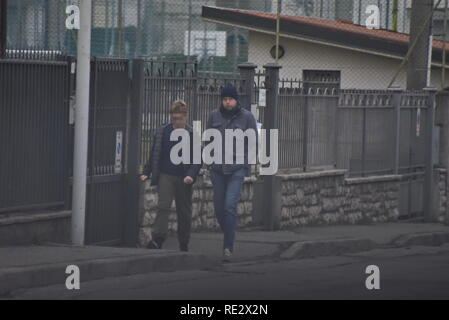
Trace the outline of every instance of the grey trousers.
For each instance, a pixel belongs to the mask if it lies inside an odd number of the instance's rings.
[[[158,193],[158,210],[155,222],[153,228],[153,238],[162,240],[162,241],[166,239],[168,232],[169,216],[170,216],[173,199],[175,200],[178,230],[177,229],[179,245],[187,245],[190,239],[192,216],[192,185],[187,185],[183,183],[184,178],[161,173],[159,178]]]

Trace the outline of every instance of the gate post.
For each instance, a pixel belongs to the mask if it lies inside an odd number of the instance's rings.
[[[270,63],[264,66],[266,73],[267,99],[267,107],[265,108],[263,128],[266,129],[266,146],[265,150],[272,153],[272,148],[277,146],[270,146],[270,130],[274,129],[278,129],[278,106],[279,84],[279,71],[281,67],[278,63]],[[280,227],[281,215],[281,203],[280,199],[281,195],[281,186],[279,178],[274,175],[263,176],[263,195],[264,207],[265,227],[271,231],[278,230]]]
[[[124,244],[127,246],[134,247],[138,244],[139,224],[139,210],[141,181],[139,180],[140,168],[140,156],[141,152],[140,147],[141,136],[142,116],[141,110],[144,91],[144,60],[140,59],[134,59],[132,63],[131,98],[129,107],[128,122],[129,134],[127,142],[128,157],[127,158],[127,174],[126,178],[127,186],[127,199],[125,207],[125,217]]]
[[[392,100],[392,106],[394,109],[394,137],[395,137],[393,149],[393,174],[399,174],[399,165],[400,157],[399,159],[400,143],[400,115],[401,99],[401,95],[403,91],[400,87],[392,87],[388,89],[393,95]]]
[[[238,67],[242,80],[244,80],[244,87],[245,97],[243,105],[250,111],[251,111],[251,106],[253,102],[254,85],[255,71],[257,67],[255,64],[248,62],[240,64],[239,63]]]
[[[449,192],[449,93],[448,91],[438,92],[437,98],[436,121],[437,121],[436,125],[440,126],[440,142],[439,165],[446,169],[446,180],[445,195],[447,200]],[[445,218],[445,224],[449,226],[449,207],[448,202],[446,199]]]
[[[449,91],[438,92],[436,99],[437,99],[436,104],[436,125],[440,127],[440,140],[439,165],[442,167],[447,168],[449,164]]]
[[[426,145],[428,149],[425,156],[425,168],[424,191],[423,200],[424,218],[426,222],[434,222],[436,217],[435,212],[435,195],[436,189],[434,185],[434,169],[433,171],[434,163],[434,134],[435,116],[436,98],[436,94],[437,90],[434,88],[423,88],[428,93],[429,97],[429,102],[427,116],[426,131]]]

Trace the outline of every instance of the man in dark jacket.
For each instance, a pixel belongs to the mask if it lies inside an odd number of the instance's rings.
[[[187,123],[188,113],[185,101],[178,100],[173,103],[170,113],[171,117],[171,123],[158,128],[154,137],[150,157],[144,168],[144,170],[140,180],[145,181],[151,177],[151,186],[158,186],[158,210],[153,230],[153,238],[148,247],[152,249],[161,249],[168,233],[169,216],[173,199],[175,199],[176,208],[178,223],[178,240],[181,251],[188,251],[188,246],[190,238],[192,214],[192,187],[201,168],[201,164],[194,164],[192,160],[188,163],[174,164],[170,156],[171,150],[178,142],[170,140],[170,135],[176,129],[184,129],[188,131],[190,136],[190,141],[193,141],[193,129]],[[192,159],[193,152],[191,148],[190,154]]]
[[[237,205],[240,200],[240,196],[245,176],[250,176],[250,165],[255,164],[255,160],[251,155],[257,154],[257,124],[255,118],[251,112],[245,109],[240,104],[237,90],[233,85],[229,84],[222,90],[221,96],[222,100],[222,105],[210,114],[207,125],[207,129],[215,129],[220,131],[223,145],[225,146],[226,129],[240,130],[254,134],[254,140],[245,139],[244,150],[237,150],[237,148],[223,148],[223,157],[226,157],[226,153],[231,153],[230,158],[234,160],[231,164],[224,160],[220,163],[214,163],[209,165],[214,195],[214,207],[216,216],[219,224],[224,234],[223,259],[226,263],[230,261],[234,250],[235,232],[237,224]],[[243,154],[243,163],[238,163],[237,158]]]

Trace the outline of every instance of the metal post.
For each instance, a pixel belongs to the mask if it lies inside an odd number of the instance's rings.
[[[425,155],[425,171],[423,207],[424,209],[424,217],[426,222],[430,222],[434,221],[435,217],[435,211],[434,194],[435,190],[434,185],[434,174],[433,170],[434,158],[434,130],[435,118],[436,98],[436,94],[437,90],[434,88],[425,88],[424,90],[428,92],[429,96],[429,103],[427,112],[426,135],[426,145],[428,148]]]
[[[192,116],[192,120],[196,121],[200,119],[198,115],[198,102],[199,98],[198,91],[199,82],[198,77],[198,63],[196,60],[194,63],[194,73],[192,81],[193,87],[193,105]]]
[[[442,82],[441,87],[442,91],[445,87],[446,69],[446,54],[447,28],[447,22],[449,10],[448,5],[449,5],[449,1],[445,0],[444,20],[443,27],[443,45],[442,64]]]
[[[5,57],[6,53],[7,30],[7,0],[0,0],[0,58],[1,58]]]
[[[190,62],[191,52],[191,42],[192,24],[192,0],[189,0],[188,9],[188,49],[187,53],[188,57],[187,58],[187,62]]]
[[[398,0],[393,0],[392,21],[392,30],[397,32],[398,30],[398,19],[399,5]],[[388,18],[388,13],[387,16]]]
[[[162,9],[161,16],[161,31],[159,45],[159,50],[158,54],[163,55],[165,54],[165,49],[164,51],[165,45],[165,33],[166,23],[165,25],[166,17],[166,2],[164,1],[162,1],[162,6],[161,11]]]
[[[116,37],[117,31],[116,31],[118,24],[116,17],[117,17],[117,4],[115,1],[112,3],[111,10],[111,45],[109,55],[114,55],[114,57],[117,53],[116,42]]]
[[[125,245],[133,247],[137,244],[138,238],[139,205],[141,200],[140,198],[142,193],[140,180],[138,179],[140,166],[140,146],[142,130],[142,112],[141,112],[145,81],[144,74],[144,60],[140,59],[132,60],[133,73],[132,71],[132,88],[131,101],[129,109],[129,137],[127,141],[128,158],[127,165],[127,203],[125,207],[127,211],[126,216],[124,240]]]
[[[433,13],[439,6],[442,0],[439,0],[428,15],[425,20],[422,20],[421,14],[425,15],[427,11],[417,7],[412,7],[412,12],[410,36],[409,48],[405,56],[402,60],[392,79],[387,87],[392,87],[406,63],[408,63],[407,74],[407,90],[417,89],[420,90],[427,86],[428,74],[428,69],[430,69],[430,56],[432,46],[430,46],[431,41],[431,24],[429,25],[432,21]],[[420,1],[414,1],[413,5],[421,6],[426,5]],[[430,36],[428,36],[423,40],[423,34],[429,32],[430,28]],[[429,62],[421,67],[423,60]],[[428,50],[423,51],[423,44]],[[423,70],[425,71],[425,75],[423,76]],[[421,82],[425,83],[421,87]],[[419,30],[415,30],[415,28],[419,28]],[[427,40],[428,45],[425,46]],[[420,62],[418,58],[422,59]],[[422,71],[419,73],[416,71]]]
[[[153,7],[153,0],[148,0],[144,2],[144,10],[143,27],[145,38],[143,47],[144,49],[142,56],[149,56],[153,54],[153,47],[152,36],[154,28],[153,16],[154,12]]]
[[[366,112],[367,108],[365,105],[362,110],[363,114],[362,119],[362,146],[361,165],[361,174],[363,178],[365,175],[366,165],[365,167],[366,161],[366,116]]]
[[[239,29],[235,27],[233,31],[234,37],[234,61],[233,72],[234,70],[234,73],[238,66],[238,61],[240,49],[239,33]],[[236,8],[239,9],[240,7],[240,0],[237,0],[236,3]]]
[[[253,102],[254,85],[255,71],[257,67],[255,64],[248,62],[247,63],[243,63],[238,65],[239,72],[241,77],[244,82],[245,98],[243,102],[243,106],[249,110],[251,110],[251,106]]]
[[[279,82],[279,70],[282,67],[275,63],[271,63],[264,66],[266,73],[267,99],[267,104],[264,116],[264,127],[267,131],[266,140],[266,150],[271,153],[270,136],[270,129],[278,129],[278,123],[277,118]],[[275,176],[264,176],[264,207],[266,211],[265,214],[265,219],[267,230],[275,230],[280,228],[280,212],[279,201],[276,200],[280,194],[280,188],[276,188],[275,183],[276,183]]]
[[[105,37],[104,44],[104,55],[108,55],[109,44],[110,38],[110,7],[109,0],[106,0],[105,3],[105,18],[104,37]]]
[[[403,90],[398,87],[393,87],[388,89],[393,94],[392,102],[392,106],[394,109],[394,121],[393,126],[395,141],[394,139],[393,168],[393,174],[399,174],[399,166],[400,132],[400,109],[401,95]]]
[[[90,65],[91,43],[91,32],[92,0],[84,0],[80,2],[80,21],[81,23],[78,38],[77,73],[76,94],[75,128],[74,151],[73,195],[72,210],[72,235],[72,244],[81,246],[84,245],[85,235],[86,190],[87,174],[88,136],[89,128],[89,107],[90,85]]]
[[[303,159],[302,158],[303,164],[303,171],[305,172],[307,171],[308,163],[308,132],[309,114],[308,93],[309,92],[304,92],[303,96],[301,98],[302,103],[304,110],[304,116],[302,125],[303,135],[303,146],[302,144],[303,151],[303,155],[302,153]]]
[[[142,56],[142,21],[141,17],[142,11],[142,5],[141,1],[143,0],[138,0],[137,3],[137,22],[136,47],[136,51],[135,56],[138,57]]]
[[[408,60],[407,71],[407,90],[421,90],[429,85],[429,76],[428,71],[430,66],[431,54],[432,22],[433,10],[433,0],[412,1],[411,21],[410,28],[410,45],[411,53]],[[412,46],[416,43],[415,47]]]
[[[279,53],[280,35],[280,23],[282,7],[282,0],[277,0],[277,7],[276,26],[276,56],[275,58],[276,64],[279,60]]]
[[[118,53],[119,57],[123,58],[124,56],[124,42],[123,35],[124,37],[123,22],[123,0],[118,0],[118,48],[119,46]]]

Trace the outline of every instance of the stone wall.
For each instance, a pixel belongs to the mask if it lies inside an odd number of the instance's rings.
[[[282,180],[282,194],[281,227],[313,225],[348,224],[394,221],[398,218],[399,176],[388,176],[346,179],[344,170],[337,170],[313,173],[306,173],[280,176]]]
[[[280,175],[281,182],[281,193],[280,224],[281,228],[310,225],[347,224],[384,222],[397,220],[398,214],[398,204],[399,176],[389,176],[349,179],[345,177],[346,170],[335,170],[319,172]],[[212,186],[207,171],[203,171],[194,187],[193,198],[193,209],[192,230],[197,231],[218,231],[218,226],[214,215]],[[150,187],[149,183],[145,183],[144,198],[140,223],[140,245],[145,246],[151,238],[151,226],[154,221],[157,209],[157,195],[156,188]],[[253,201],[255,176],[245,180],[240,202],[238,206],[238,223],[240,228],[251,227],[253,220]],[[173,205],[169,228],[173,232],[177,230],[176,215]]]
[[[354,178],[347,178],[345,170],[330,170],[317,172],[282,174],[276,177],[281,180],[279,218],[279,226],[285,229],[298,226],[347,224],[364,224],[397,221],[399,217],[399,192],[401,175],[391,175]],[[207,171],[203,171],[194,187],[193,196],[193,208],[192,231],[215,231],[219,230],[214,214],[212,185]],[[145,246],[151,239],[151,226],[154,221],[157,209],[157,190],[146,182],[144,186],[144,191],[140,218],[140,245]],[[238,207],[238,222],[239,228],[245,228],[253,226],[254,217],[259,213],[253,213],[255,191],[255,177],[246,178]],[[446,171],[442,169],[437,169],[440,178],[438,182],[439,200],[439,221],[443,223],[447,204],[446,187]],[[177,230],[176,215],[173,205],[169,228],[172,233]]]

